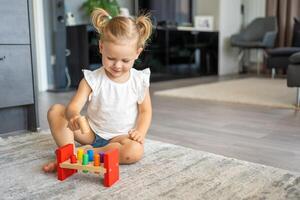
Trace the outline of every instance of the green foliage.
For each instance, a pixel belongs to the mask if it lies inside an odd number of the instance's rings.
[[[113,17],[117,16],[119,13],[119,8],[120,8],[118,3],[117,0],[85,0],[87,1],[83,3],[83,7],[85,10],[87,15],[89,16],[94,9],[95,8],[103,8],[105,10]]]

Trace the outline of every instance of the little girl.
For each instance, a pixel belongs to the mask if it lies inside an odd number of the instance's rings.
[[[56,143],[60,147],[70,143],[74,144],[74,140],[83,145],[90,145],[97,152],[106,151],[115,148],[119,148],[119,159],[121,164],[128,164],[136,162],[142,158],[144,140],[150,125],[152,114],[151,102],[149,92],[149,87],[150,69],[139,71],[132,68],[135,61],[142,51],[148,38],[150,37],[152,29],[152,25],[151,21],[147,15],[141,15],[134,19],[129,17],[119,16],[112,18],[104,9],[95,9],[92,14],[92,23],[100,35],[99,48],[102,55],[102,67],[94,71],[84,70],[84,77],[81,81],[77,91],[67,107],[59,104],[53,105],[48,112],[48,120],[52,135]],[[87,101],[87,120],[93,132],[86,134],[81,133],[79,124],[80,112]],[[56,163],[52,162],[44,165],[43,170],[47,172],[56,170]]]

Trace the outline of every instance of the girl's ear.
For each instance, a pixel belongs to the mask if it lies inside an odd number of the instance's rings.
[[[144,49],[140,47],[139,49],[138,47],[136,58],[134,59],[138,59],[139,56],[143,50]]]

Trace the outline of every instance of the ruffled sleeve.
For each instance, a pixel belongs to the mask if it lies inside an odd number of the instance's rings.
[[[150,85],[150,75],[151,73],[149,68],[147,68],[141,71],[140,72],[141,84],[139,88],[138,103],[139,104],[141,104],[143,101],[145,97],[146,92],[148,89]]]
[[[98,83],[100,79],[98,70],[93,71],[87,70],[83,69],[85,70],[82,70],[84,75],[84,79],[86,80],[88,84],[91,88],[94,93],[99,85]]]

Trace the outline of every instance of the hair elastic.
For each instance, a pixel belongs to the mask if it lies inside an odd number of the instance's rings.
[[[109,15],[107,16],[109,21],[110,20],[113,18]]]

